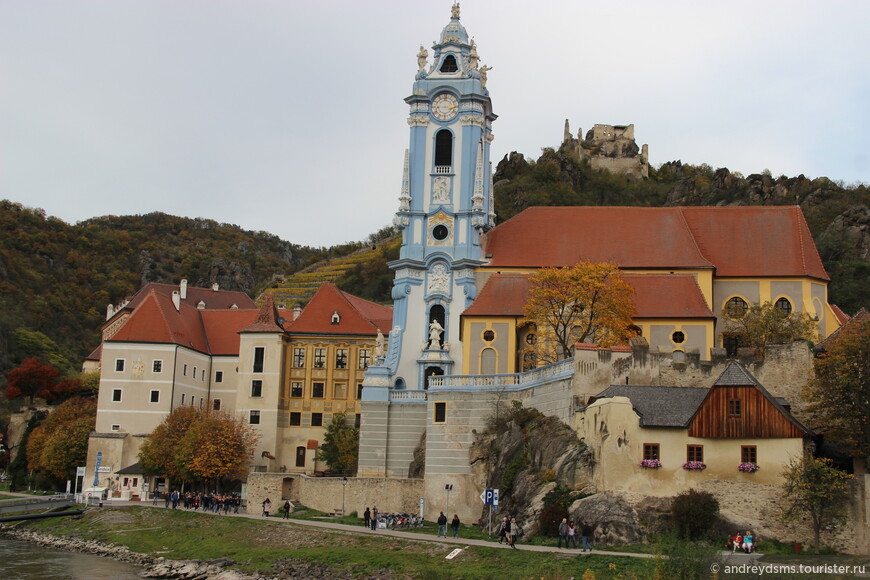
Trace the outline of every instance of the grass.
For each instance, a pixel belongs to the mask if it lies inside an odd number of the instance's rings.
[[[509,578],[544,578],[553,580],[573,577],[580,578],[590,569],[598,579],[652,577],[655,564],[653,560],[599,556],[567,557],[563,554],[518,551],[472,546],[451,561],[444,558],[457,546],[423,541],[415,541],[375,534],[354,534],[349,542],[349,532],[325,530],[286,523],[277,518],[266,521],[135,506],[88,511],[84,516],[29,522],[24,525],[46,532],[98,540],[127,546],[133,551],[171,558],[205,560],[223,557],[234,559],[242,571],[269,573],[277,560],[287,558],[327,564],[338,571],[349,571],[359,577],[368,577],[384,569],[421,578],[444,578],[485,579],[505,577],[505,571],[510,570]]]

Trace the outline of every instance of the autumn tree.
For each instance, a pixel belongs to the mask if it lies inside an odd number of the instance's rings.
[[[56,407],[40,425],[34,428],[27,441],[26,454],[29,469],[43,471],[59,479],[72,478],[76,467],[85,463],[89,437],[95,426],[97,403],[96,399],[73,398]]]
[[[744,303],[735,302],[728,305],[725,310],[725,318],[724,333],[736,338],[739,345],[763,348],[765,345],[790,343],[799,340],[815,340],[818,336],[817,322],[806,312],[793,313],[768,302],[750,305],[747,309]]]
[[[326,463],[330,470],[344,474],[355,474],[357,469],[359,446],[359,429],[346,423],[346,415],[342,413],[336,413],[325,430],[323,443],[317,449],[315,459]]]
[[[809,403],[807,408],[815,428],[853,457],[865,460],[870,456],[870,314],[863,310],[826,341],[824,351],[814,360],[815,378],[804,388],[803,396]]]
[[[217,482],[242,479],[247,471],[249,460],[259,437],[256,431],[242,419],[227,412],[215,411],[208,411],[199,414],[180,441],[175,451],[175,461],[184,479],[188,481],[212,481]]]
[[[36,396],[50,402],[57,394],[59,373],[57,369],[34,358],[26,358],[19,366],[6,373],[7,385],[5,392],[7,399],[14,400],[23,396],[28,397],[31,406]]]
[[[819,554],[821,529],[838,525],[845,520],[849,494],[849,486],[852,476],[833,467],[830,459],[805,457],[793,459],[783,471],[784,483],[782,488],[784,501],[783,520],[792,521],[809,517],[812,530],[814,534],[814,551]]]
[[[530,277],[531,288],[523,311],[526,317],[534,321],[539,329],[545,328],[552,332],[561,352],[561,359],[570,357],[573,345],[579,342],[589,342],[604,346],[609,346],[627,341],[634,334],[630,330],[635,309],[632,299],[635,290],[622,278],[618,265],[611,263],[580,262],[572,267],[541,269]]]
[[[183,406],[175,409],[168,415],[164,419],[147,438],[140,449],[138,458],[146,474],[163,475],[173,479],[182,479],[182,470],[176,461],[176,452],[182,440],[191,426],[198,417],[199,412],[192,407]]]

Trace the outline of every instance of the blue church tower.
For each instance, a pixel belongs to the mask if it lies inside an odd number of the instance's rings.
[[[476,45],[460,22],[459,5],[454,3],[450,21],[441,32],[440,41],[432,46],[432,61],[423,45],[417,56],[418,68],[412,92],[405,100],[409,106],[410,143],[405,155],[400,203],[394,223],[402,232],[403,240],[399,259],[389,265],[395,272],[393,291],[394,315],[384,366],[389,369],[390,387],[411,390],[426,389],[429,376],[449,374],[461,367],[460,316],[476,297],[474,271],[482,262],[480,235],[494,225],[490,152],[494,115],[486,84],[489,67],[481,65]]]

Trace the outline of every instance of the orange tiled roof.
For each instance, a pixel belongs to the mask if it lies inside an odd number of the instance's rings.
[[[340,291],[332,282],[324,282],[296,320],[286,323],[284,327],[289,333],[322,334],[376,335],[378,328],[388,332],[392,319],[392,308],[373,303]],[[339,324],[332,324],[332,316],[336,311],[339,315]],[[293,317],[284,315],[288,319]]]
[[[176,310],[170,297],[151,289],[134,310],[121,328],[111,337],[110,342],[143,342],[179,344],[201,352],[209,352],[204,330],[200,321],[199,310],[187,304],[181,304],[180,309]]]
[[[840,307],[834,304],[830,304],[831,307],[838,321],[841,325],[845,324],[851,317],[843,311]]]
[[[635,294],[633,298],[637,311],[635,318],[714,318],[714,315],[707,305],[694,277],[688,274],[623,274],[623,278],[634,288]],[[474,303],[462,314],[465,316],[522,316],[530,285],[529,278],[530,274],[497,274],[490,276]]]
[[[267,293],[264,302],[260,308],[254,321],[239,332],[263,333],[283,333],[284,329],[279,323],[280,316],[274,302],[273,294]]]
[[[528,267],[569,266],[582,260],[615,262],[625,269],[715,269],[717,276],[808,276],[824,280],[828,279],[801,211],[797,206],[753,206],[749,207],[532,207],[498,226],[487,235],[485,253],[490,257],[489,267]]]
[[[185,299],[181,300],[181,304],[188,304],[196,307],[199,302],[203,302],[206,309],[229,309],[235,306],[240,309],[257,308],[254,302],[245,292],[221,290],[216,291],[209,288],[203,288],[188,286]],[[126,308],[135,309],[145,298],[152,291],[165,296],[171,297],[173,292],[180,290],[179,285],[156,283],[148,283],[139,290],[131,299]]]
[[[240,353],[240,340],[239,331],[249,326],[255,320],[258,310],[248,309],[246,310],[206,310],[200,311],[211,354],[215,356],[234,356]]]

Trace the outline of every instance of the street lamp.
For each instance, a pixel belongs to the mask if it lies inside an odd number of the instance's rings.
[[[451,492],[453,488],[453,484],[445,484],[445,489],[447,493],[447,509],[446,509],[448,517],[449,517],[449,511],[450,492]]]
[[[347,477],[343,477],[342,482],[342,517],[344,517],[345,513],[345,491],[348,481]]]

